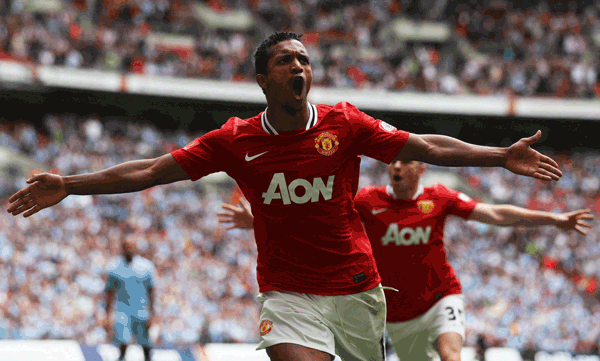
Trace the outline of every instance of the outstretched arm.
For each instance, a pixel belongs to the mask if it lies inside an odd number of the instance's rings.
[[[253,229],[253,224],[254,218],[249,205],[244,199],[240,199],[241,207],[229,204],[223,204],[222,208],[226,210],[225,212],[221,212],[217,213],[218,218],[220,223],[234,223],[226,228],[228,230],[236,228],[243,229]]]
[[[155,185],[166,184],[191,178],[170,153],[157,158],[126,162],[98,172],[71,176],[62,176],[46,173],[37,174],[26,180],[30,185],[22,189],[9,198],[8,212],[17,215],[25,211],[24,217],[28,217],[47,207],[53,206],[69,195],[115,194],[140,191]]]
[[[543,155],[531,148],[531,145],[538,141],[542,135],[539,130],[533,137],[523,138],[508,148],[480,146],[467,143],[451,137],[439,135],[419,135],[411,133],[407,142],[396,158],[396,160],[417,160],[432,164],[446,166],[469,166],[492,167],[503,167],[515,173],[547,181],[559,179],[562,173],[558,168],[558,164],[550,158]]]
[[[583,235],[587,234],[588,230],[592,226],[585,220],[590,220],[594,218],[589,209],[584,209],[566,213],[558,214],[546,212],[530,210],[512,205],[493,205],[478,202],[468,219],[500,226],[514,226],[521,225],[525,226],[554,225],[559,228],[567,230],[574,229]]]

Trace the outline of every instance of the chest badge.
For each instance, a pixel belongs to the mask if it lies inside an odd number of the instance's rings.
[[[417,208],[423,213],[426,214],[428,214],[432,212],[435,206],[434,202],[430,200],[421,200],[416,203]]]
[[[333,134],[329,132],[322,132],[319,136],[315,138],[315,147],[320,154],[324,155],[329,156],[333,154],[337,151],[339,143],[337,135]]]

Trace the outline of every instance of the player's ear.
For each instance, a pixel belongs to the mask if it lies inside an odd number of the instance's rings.
[[[258,84],[261,88],[264,94],[265,93],[266,95],[266,89],[268,89],[268,87],[267,76],[264,74],[257,74],[255,78]]]

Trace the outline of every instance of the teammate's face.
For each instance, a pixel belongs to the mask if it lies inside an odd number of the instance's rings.
[[[406,189],[418,186],[419,181],[425,170],[425,166],[422,162],[414,161],[399,161],[399,160],[390,164],[388,169],[391,185],[397,189]]]
[[[275,45],[270,48],[270,57],[267,66],[267,75],[257,74],[257,80],[265,93],[268,99],[273,99],[286,106],[298,109],[306,102],[308,93],[310,89],[312,81],[312,71],[309,57],[305,48],[302,43],[296,40],[286,40]]]

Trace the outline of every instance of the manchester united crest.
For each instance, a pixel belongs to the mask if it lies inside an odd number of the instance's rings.
[[[319,136],[315,138],[315,147],[319,153],[324,155],[329,156],[333,154],[337,151],[339,143],[337,135],[333,134],[329,132],[322,132]]]
[[[420,200],[422,201],[418,201],[416,205],[421,212],[425,214],[428,214],[432,212],[435,206],[434,202],[430,200]]]
[[[197,138],[195,139],[185,146],[184,149],[188,150],[193,147],[199,143],[199,139]]]
[[[269,333],[272,329],[273,324],[271,321],[267,320],[263,320],[260,324],[260,335],[263,336],[264,336]]]

